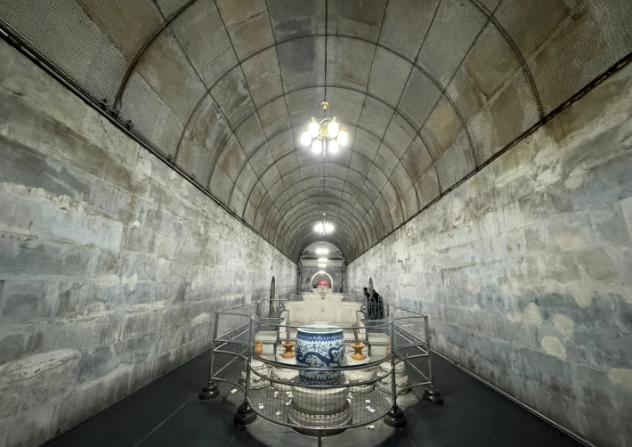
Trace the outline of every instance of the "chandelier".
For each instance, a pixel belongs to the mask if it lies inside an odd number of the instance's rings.
[[[321,241],[321,247],[317,248],[315,251],[317,255],[327,255],[329,252],[329,250],[323,246],[323,244]]]
[[[331,234],[334,230],[334,228],[332,224],[323,219],[323,221],[321,222],[316,223],[314,227],[314,231],[323,235]],[[324,212],[322,216],[325,216]]]
[[[338,153],[340,146],[348,145],[348,133],[346,127],[340,127],[335,116],[332,118],[326,117],[318,123],[313,116],[308,127],[302,132],[300,140],[301,144],[306,147],[311,145],[312,152],[317,153],[321,153],[322,157],[326,157],[328,151],[331,153]],[[325,112],[329,105],[325,100],[321,105]]]

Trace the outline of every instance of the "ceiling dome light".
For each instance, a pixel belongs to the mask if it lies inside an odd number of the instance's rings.
[[[337,153],[339,150],[339,144],[337,141],[333,140],[329,142],[328,146],[329,152],[333,153]]]
[[[334,231],[334,227],[331,223],[323,221],[324,222],[319,222],[315,224],[314,229],[314,231],[323,235],[325,235]]]
[[[336,121],[336,118],[334,117],[327,127],[327,134],[331,137],[335,139],[339,132],[339,125]]]
[[[315,121],[315,118],[312,118],[312,122],[309,124],[308,129],[309,135],[313,138],[314,138],[318,137],[320,130],[319,124]]]
[[[317,140],[314,140],[311,147],[313,153],[321,153],[322,151],[322,146],[323,142],[321,140],[315,139]]]
[[[311,136],[307,130],[306,130],[301,134],[300,143],[304,146],[309,146],[312,141],[312,137]]]
[[[320,255],[324,255],[328,254],[329,250],[328,249],[323,247],[320,247],[316,249],[316,254]]]
[[[338,135],[337,142],[340,144],[338,145],[345,146],[347,143],[348,145],[348,133],[344,127],[339,133]]]

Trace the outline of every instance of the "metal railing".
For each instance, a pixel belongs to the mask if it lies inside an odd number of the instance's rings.
[[[225,382],[244,393],[244,400],[235,418],[235,422],[246,424],[252,422],[257,416],[307,434],[321,436],[372,423],[383,418],[388,425],[400,426],[406,422],[397,404],[398,397],[416,387],[425,387],[423,398],[436,403],[443,402],[433,385],[430,355],[430,330],[427,316],[408,309],[385,305],[382,319],[366,320],[362,329],[357,326],[339,327],[347,334],[355,332],[355,341],[364,344],[368,357],[362,362],[350,360],[353,349],[348,339],[344,342],[346,364],[334,367],[313,367],[301,365],[283,358],[284,344],[297,341],[291,338],[301,326],[281,323],[280,313],[287,299],[263,300],[216,313],[214,329],[209,382],[200,395],[201,399],[211,399],[220,395],[216,382]],[[300,382],[299,376],[310,371],[337,374],[341,379],[333,385],[313,385]],[[255,341],[265,337],[264,342],[259,343],[263,352],[255,352]]]

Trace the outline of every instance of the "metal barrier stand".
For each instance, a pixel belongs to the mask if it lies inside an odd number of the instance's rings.
[[[386,424],[393,427],[402,427],[406,425],[404,413],[397,403],[398,397],[414,388],[425,387],[422,399],[434,404],[440,404],[443,400],[433,384],[430,357],[430,331],[427,317],[411,310],[385,305],[384,318],[367,321],[361,342],[372,351],[366,362],[335,367],[311,367],[283,361],[278,350],[284,337],[300,327],[281,323],[280,312],[284,307],[282,299],[271,300],[267,299],[215,313],[209,381],[200,394],[200,399],[209,400],[219,397],[218,382],[226,382],[243,391],[244,399],[234,418],[235,424],[246,425],[255,421],[258,416],[277,424],[289,427],[303,433],[320,437],[338,433],[347,429],[364,426],[383,418]],[[310,385],[300,382],[299,376],[310,371],[335,374],[341,380],[331,385]],[[255,339],[257,334],[274,334],[279,334],[267,348],[272,354],[255,353]],[[383,355],[376,355],[377,349],[371,338],[390,339],[390,351]],[[343,331],[357,331],[358,327],[342,327]],[[277,300],[280,305],[270,305]]]

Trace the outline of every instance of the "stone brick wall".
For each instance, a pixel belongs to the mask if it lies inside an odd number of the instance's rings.
[[[277,296],[296,291],[296,265],[112,125],[0,39],[0,446],[34,446],[72,427],[208,348],[210,341],[212,315],[218,309],[269,296],[271,277],[276,277]]]
[[[548,417],[602,447],[632,446],[632,217],[632,66],[626,67],[575,104],[350,265],[347,272],[351,290],[359,290],[372,277],[376,287],[386,299],[430,315],[436,350]]]

